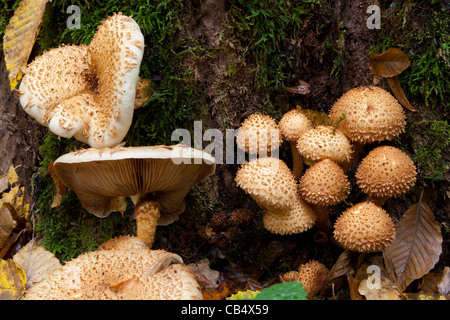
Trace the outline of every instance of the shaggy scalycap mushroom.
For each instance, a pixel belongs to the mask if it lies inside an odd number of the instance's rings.
[[[202,299],[202,295],[194,274],[183,262],[181,256],[162,250],[151,250],[147,247],[133,248],[136,241],[129,238],[125,238],[113,244],[105,244],[103,249],[83,254],[68,262],[60,268],[52,272],[47,278],[30,288],[24,296],[25,300],[171,300]]]
[[[236,141],[239,148],[250,154],[257,154],[270,155],[274,150],[278,149],[282,142],[281,132],[280,131],[277,123],[270,116],[254,113],[244,120],[239,129],[238,134],[236,137]]]
[[[135,204],[135,214],[138,236],[150,247],[153,240],[156,225],[167,225],[178,219],[179,215],[185,210],[185,203],[184,199],[192,186],[204,180],[215,172],[215,159],[209,154],[197,149],[189,148],[183,145],[174,146],[152,146],[104,149],[100,150],[93,148],[77,152],[72,152],[59,157],[54,163],[54,167],[59,179],[76,194],[82,205],[87,211],[101,218],[106,217],[112,212],[117,211],[117,204],[122,201],[129,195]]]
[[[324,264],[316,260],[312,260],[303,264],[299,267],[297,271],[291,271],[284,274],[279,278],[283,282],[290,282],[294,281],[301,282],[304,288],[307,292],[309,299],[315,295],[322,290],[326,286],[329,270]]]
[[[282,160],[270,157],[253,159],[241,166],[236,175],[235,179],[237,186],[241,188],[255,200],[261,208],[265,209],[286,210],[291,208],[294,203],[297,193],[296,181],[290,170]]]
[[[315,162],[326,159],[329,159],[339,163],[347,162],[351,159],[353,150],[350,142],[343,132],[332,126],[317,126],[307,131],[298,139],[297,146],[298,150],[303,157],[313,162]]]
[[[301,135],[306,131],[312,128],[312,124],[310,120],[303,113],[296,109],[293,109],[283,115],[278,125],[284,140],[289,142],[293,159],[293,167],[292,171],[296,179],[300,178],[303,168],[303,159],[299,152],[297,148],[297,142]]]
[[[395,227],[393,221],[385,210],[371,202],[363,202],[348,209],[340,215],[335,224],[334,236],[337,241],[343,248],[359,252],[375,252],[382,251],[392,243],[395,237]]]
[[[315,213],[309,204],[304,201],[301,197],[297,196],[294,204],[289,210],[267,210],[264,214],[263,221],[265,229],[271,232],[271,233],[284,235],[289,234],[296,234],[301,233],[310,229],[314,226],[315,220]]]
[[[96,148],[114,146],[121,142],[131,125],[135,103],[136,86],[139,78],[139,69],[144,49],[144,38],[136,22],[130,17],[119,14],[115,14],[102,22],[89,46],[65,46],[50,50],[30,63],[25,70],[25,75],[19,88],[20,102],[25,111],[42,125],[47,126],[54,134],[67,138],[73,137]]]
[[[339,122],[338,127],[352,140],[363,144],[377,141],[390,140],[403,132],[406,124],[405,117],[402,106],[398,102],[390,93],[376,86],[354,88],[348,91],[340,98],[335,102],[330,111],[329,119],[331,123]],[[344,113],[345,119],[340,121]]]
[[[387,146],[381,146],[374,149],[363,159],[359,165],[356,173],[357,183],[362,190],[370,196],[381,201],[378,205],[383,203],[383,199],[387,199],[393,197],[397,197],[406,192],[415,184],[417,172],[414,163],[408,155],[395,147]]]

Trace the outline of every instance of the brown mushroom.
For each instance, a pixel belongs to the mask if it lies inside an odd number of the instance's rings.
[[[369,194],[369,200],[381,206],[388,199],[392,197],[397,197],[406,192],[415,184],[417,172],[414,163],[408,155],[395,147],[387,146],[381,146],[372,150],[361,162],[358,167],[356,174],[357,183],[364,193]]]
[[[347,137],[340,130],[330,126],[317,126],[303,133],[297,143],[297,147],[301,155],[308,160],[310,164],[326,159],[332,160],[339,164],[345,164],[351,160],[353,149],[351,143]]]
[[[115,14],[102,22],[89,46],[64,46],[48,51],[28,65],[19,90],[20,102],[25,111],[42,125],[46,126],[56,135],[67,138],[73,137],[93,147],[111,147],[121,143],[131,125],[135,104],[136,87],[139,77],[139,67],[143,56],[144,46],[144,38],[136,22],[130,17],[119,14]]]
[[[113,243],[106,243],[99,250],[85,253],[70,261],[60,268],[55,270],[43,280],[28,289],[23,300],[159,300],[179,300],[202,299],[202,293],[192,270],[187,267],[180,256],[163,250],[151,250],[145,246],[136,246],[139,241],[129,237],[123,237],[119,239],[113,239]]]
[[[333,105],[330,111],[330,122],[338,124],[338,128],[344,132],[352,142],[357,142],[364,144],[377,141],[390,140],[397,136],[404,131],[406,121],[402,106],[398,102],[390,93],[376,86],[370,86],[366,87],[358,87],[350,90],[343,94]]]
[[[373,252],[382,251],[392,243],[395,237],[395,227],[393,221],[385,210],[369,201],[360,203],[349,208],[340,215],[334,225],[334,237],[343,248],[358,252]]]
[[[156,146],[117,148],[100,150],[93,148],[63,155],[54,162],[54,167],[60,180],[77,195],[83,207],[89,212],[101,218],[106,217],[113,211],[120,211],[118,204],[123,203],[125,197],[130,196],[135,205],[135,216],[137,223],[137,235],[151,248],[157,225],[167,225],[175,221],[185,209],[184,199],[192,186],[204,180],[215,171],[215,159],[207,153],[181,145],[175,146]]]
[[[297,142],[302,134],[306,131],[312,128],[311,122],[303,113],[296,109],[293,109],[283,115],[278,125],[284,140],[289,142],[293,160],[293,167],[292,171],[295,178],[297,181],[299,179],[302,173],[303,169],[303,159],[297,148]]]
[[[348,195],[350,191],[350,185],[342,168],[336,163],[329,159],[325,159],[308,168],[300,180],[298,186],[298,190],[303,199],[314,206],[317,217],[316,225],[319,231],[328,234],[332,226],[329,216],[329,207],[337,204],[343,201]]]
[[[272,155],[273,151],[278,149],[282,142],[281,134],[277,123],[270,116],[254,113],[244,120],[240,128],[236,137],[236,142],[239,148],[250,154],[263,155]]]
[[[311,260],[306,263],[302,264],[297,271],[291,271],[284,274],[280,276],[281,282],[289,282],[296,281],[302,283],[304,288],[307,293],[307,297],[311,298],[315,295],[320,292],[325,288],[327,281],[329,270],[324,264],[316,260]]]

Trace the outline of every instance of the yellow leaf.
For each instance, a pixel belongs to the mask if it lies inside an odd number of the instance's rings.
[[[18,176],[13,165],[11,165],[8,170],[7,174],[7,178],[10,185],[11,185],[15,184],[18,180]]]
[[[0,204],[0,248],[3,248],[11,233],[14,229],[16,227],[17,223],[13,218],[8,208],[2,204]]]
[[[0,300],[17,300],[25,293],[26,289],[26,275],[23,269],[15,264],[10,258],[9,260],[0,260]]]
[[[323,125],[328,126],[329,124],[329,119],[327,115],[325,113],[318,111],[307,109],[302,108],[301,106],[297,106],[297,109],[303,113],[311,122],[313,126],[318,126]]]
[[[26,67],[31,51],[39,31],[46,4],[49,0],[22,0],[19,6],[16,10],[7,27],[4,35],[3,44],[4,51],[7,70],[9,71],[9,77],[11,90],[13,90],[17,85],[23,74],[22,68]]]

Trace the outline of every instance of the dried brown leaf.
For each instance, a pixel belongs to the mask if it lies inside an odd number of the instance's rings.
[[[417,109],[411,105],[407,98],[406,97],[403,90],[397,77],[391,77],[387,79],[390,87],[394,95],[401,104],[403,106],[409,110],[412,111],[417,111]]]
[[[369,56],[369,65],[372,71],[375,75],[387,78],[397,76],[407,68],[410,66],[410,62],[408,58],[405,53],[398,49],[394,48],[391,48],[381,54],[373,53]]]
[[[57,207],[61,204],[62,196],[68,192],[68,189],[66,185],[61,181],[57,175],[55,168],[54,170],[53,162],[50,162],[49,167],[48,165],[48,170],[51,175],[55,185],[56,189],[56,194],[51,205],[49,206],[52,208]]]
[[[9,209],[5,204],[0,204],[0,249],[3,248],[11,233],[14,229],[16,227],[17,223],[13,218],[12,214]]]
[[[431,270],[438,261],[442,250],[442,237],[439,225],[436,221],[432,212],[428,205],[420,201],[409,208],[396,225],[396,237],[393,243],[384,252],[385,259],[392,261],[395,268],[399,288],[402,292],[411,282],[424,276]]]

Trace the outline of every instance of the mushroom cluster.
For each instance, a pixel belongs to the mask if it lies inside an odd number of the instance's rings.
[[[24,296],[23,300],[202,300],[202,295],[199,285],[192,270],[184,264],[182,259],[179,255],[163,250],[150,250],[138,237],[122,236],[110,240],[99,247],[98,250],[82,254],[51,273],[45,279],[29,288]]]
[[[324,264],[316,260],[312,260],[308,262],[303,264],[295,271],[290,271],[285,273],[280,276],[280,281],[283,282],[293,282],[293,281],[302,283],[304,288],[307,293],[308,298],[311,298],[318,293],[319,293],[326,287],[329,270]]]

